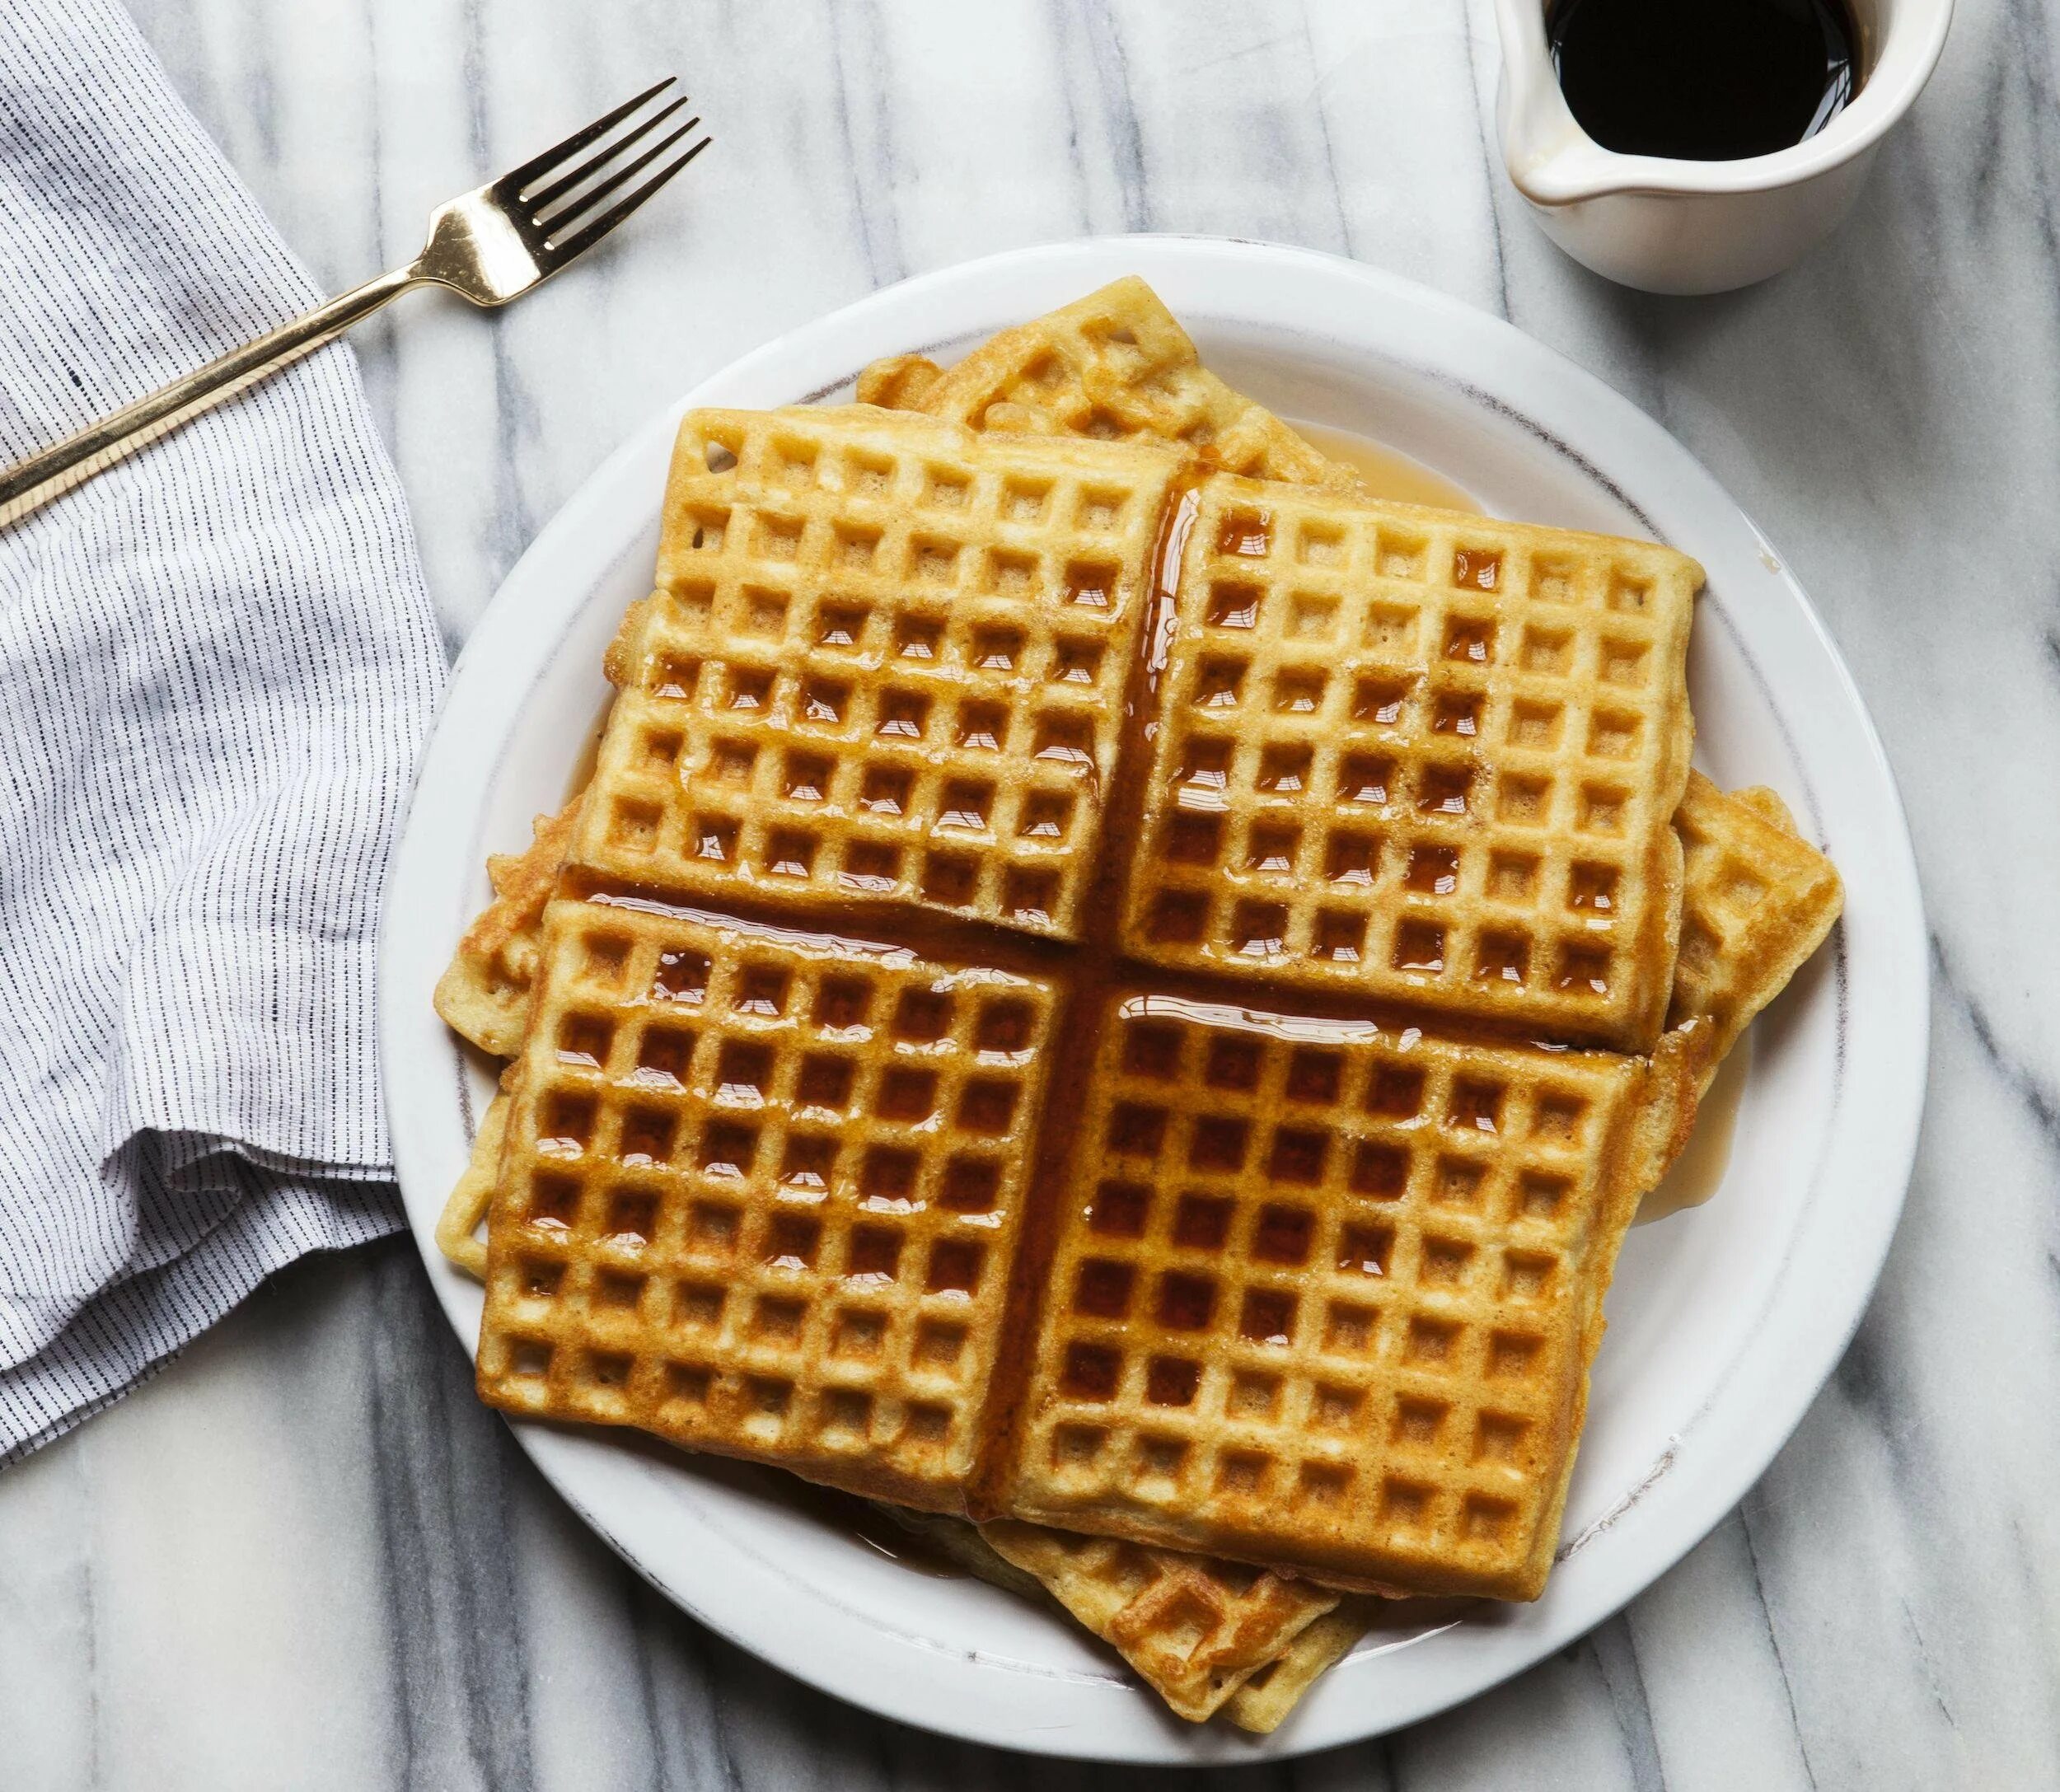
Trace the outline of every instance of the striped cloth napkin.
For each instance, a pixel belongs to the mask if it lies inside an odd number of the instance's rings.
[[[446,665],[396,475],[371,423],[349,351],[334,346],[11,529],[0,530],[0,1464],[21,1456],[110,1401],[293,1257],[373,1238],[399,1224],[373,1047],[374,945],[383,873]],[[44,446],[316,302],[317,292],[180,101],[129,19],[107,0],[8,0],[0,41],[0,464]]]

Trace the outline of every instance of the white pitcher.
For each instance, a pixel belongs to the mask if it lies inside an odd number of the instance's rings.
[[[1550,59],[1545,26],[1546,0],[1495,0],[1502,53],[1497,121],[1510,178],[1553,241],[1592,269],[1622,283],[1661,293],[1707,293],[1752,283],[1786,267],[1843,218],[1856,199],[1881,140],[1910,106],[1931,73],[1945,38],[1954,0],[1849,0],[1858,32],[1859,87],[1852,101],[1817,134],[1776,153],[1727,161],[1702,161],[1613,153],[1589,138],[1567,107]]]

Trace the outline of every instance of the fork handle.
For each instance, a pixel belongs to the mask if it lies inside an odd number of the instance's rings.
[[[423,277],[411,268],[395,270],[353,288],[112,414],[85,430],[0,471],[0,529],[4,529],[44,504],[335,338],[416,283],[424,283]]]

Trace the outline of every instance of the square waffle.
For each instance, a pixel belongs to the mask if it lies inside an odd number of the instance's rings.
[[[1040,438],[981,443],[957,427],[896,413],[852,409],[691,413],[681,425],[668,486],[655,595],[634,612],[611,657],[622,687],[602,741],[593,790],[574,829],[569,862],[596,875],[714,898],[771,900],[797,913],[909,902],[1036,933],[1072,937],[1095,858],[1103,789],[1112,774],[1161,513],[1181,457],[1168,448]]]
[[[1070,1167],[1044,1214],[1056,1230],[1000,1504],[1016,1518],[1276,1564],[1373,1589],[1534,1598],[1549,1565],[1609,1271],[1637,1200],[1691,1097],[1686,1061],[1463,1044],[1369,1022],[1299,1021],[1146,993],[1110,994],[1093,1052],[1051,1099],[1077,1118]]]
[[[918,357],[896,358],[869,366],[860,376],[857,393],[862,403],[924,411],[978,430],[1177,443],[1199,452],[1207,464],[1243,474],[1356,494],[1363,489],[1356,472],[1324,456],[1280,419],[1233,389],[1202,366],[1194,343],[1145,282],[1131,275],[1024,325],[1002,331],[947,370]]]
[[[1667,1013],[1679,916],[1682,849],[1669,824],[1685,784],[1692,731],[1685,692],[1685,652],[1702,570],[1687,557],[1657,546],[1219,477],[1203,482],[1188,515],[1154,755],[1124,913],[1122,943],[1152,963],[1388,999],[1528,1034],[1630,1050],[1650,1050]]]
[[[1052,999],[1047,985],[989,969],[948,970],[907,952],[599,896],[555,901],[545,917],[542,979],[514,1091],[491,1213],[478,1372],[482,1397],[511,1411],[639,1426],[684,1445],[793,1467],[820,1481],[916,1506],[952,1505],[976,1451],[1024,1198],[1024,1162],[1009,1141],[1037,1121]]]

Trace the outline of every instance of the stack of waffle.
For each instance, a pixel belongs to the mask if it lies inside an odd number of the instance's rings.
[[[1613,1259],[1639,1200],[1681,1146],[1715,1064],[1833,924],[1839,882],[1767,792],[1721,793],[1692,770],[1684,662],[1700,568],[1667,548],[1392,504],[1213,375],[1147,287],[1129,279],[991,341],[949,371],[906,358],[868,370],[856,407],[691,414],[677,438],[654,593],[627,615],[607,660],[617,691],[590,788],[491,873],[496,899],[463,939],[437,998],[452,1026],[510,1064],[442,1228],[446,1251],[485,1280],[479,1389],[509,1413],[631,1426],[890,1504],[979,1573],[1046,1590],[1186,1715],[1268,1729],[1395,1600],[1536,1598],[1550,1568]]]

